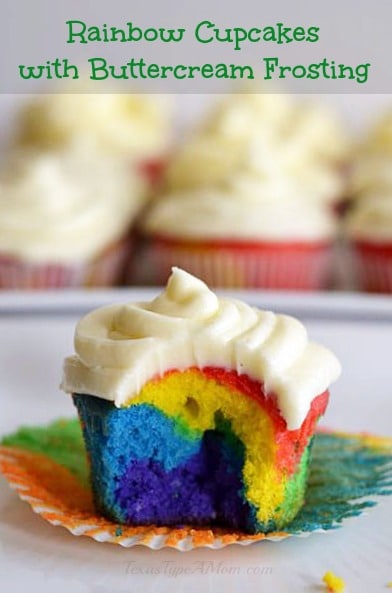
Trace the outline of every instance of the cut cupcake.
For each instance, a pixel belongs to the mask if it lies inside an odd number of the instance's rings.
[[[132,525],[216,525],[250,533],[265,532],[283,528],[298,512],[304,501],[308,463],[315,425],[327,406],[329,385],[340,374],[340,366],[334,355],[320,345],[309,342],[304,326],[293,318],[255,309],[239,301],[217,298],[204,283],[184,271],[174,269],[165,290],[153,302],[116,305],[94,311],[79,321],[75,336],[76,355],[66,359],[62,388],[73,395],[80,417],[91,467],[91,481],[98,510],[115,521]]]

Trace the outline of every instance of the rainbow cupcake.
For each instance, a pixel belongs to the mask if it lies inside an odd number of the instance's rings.
[[[175,267],[164,292],[151,302],[109,306],[92,312],[78,323],[75,338],[76,355],[65,359],[63,389],[73,395],[80,417],[91,467],[91,479],[97,508],[102,514],[121,523],[135,525],[217,525],[249,533],[266,532],[283,528],[298,512],[304,501],[308,463],[315,425],[327,406],[329,385],[340,374],[340,366],[334,355],[320,345],[309,342],[304,326],[293,318],[255,309],[239,301],[218,298],[204,283]]]

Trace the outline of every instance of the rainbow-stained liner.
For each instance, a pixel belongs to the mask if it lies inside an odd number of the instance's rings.
[[[63,388],[72,394],[80,416],[91,466],[91,478],[97,508],[111,519],[131,525],[220,525],[251,533],[279,530],[294,517],[303,503],[311,442],[317,420],[324,413],[328,400],[328,385],[340,374],[340,365],[332,353],[308,340],[304,326],[293,318],[258,310],[233,299],[218,299],[203,282],[178,269],[174,269],[164,292],[151,302],[116,305],[93,311],[78,323],[75,338],[76,355],[65,360]]]

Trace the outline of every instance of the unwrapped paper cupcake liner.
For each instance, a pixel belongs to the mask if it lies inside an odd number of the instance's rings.
[[[359,287],[364,291],[382,293],[392,293],[392,243],[384,245],[364,242],[356,242],[353,246],[354,263]]]
[[[332,251],[331,246],[325,243],[279,244],[234,244],[226,243],[216,244],[199,242],[191,243],[183,243],[179,241],[161,240],[152,240],[141,245],[130,269],[128,280],[130,284],[151,285],[163,285],[173,266],[177,266],[202,279],[209,285],[214,287],[243,289],[250,288],[313,290],[324,288],[328,284]]]
[[[46,289],[72,287],[91,287],[110,286],[116,283],[121,276],[130,248],[130,241],[122,240],[111,245],[98,257],[91,261],[72,264],[48,263],[34,263],[11,257],[0,255],[0,288],[7,289]]]
[[[174,527],[140,526],[127,526],[110,521],[96,512],[89,483],[89,469],[81,431],[78,420],[61,420],[44,427],[26,427],[4,438],[0,447],[0,470],[22,500],[26,501],[36,513],[55,526],[62,526],[74,535],[88,537],[100,542],[105,542],[127,547],[142,545],[154,550],[169,547],[182,551],[203,547],[219,549],[231,544],[248,545],[264,540],[278,541],[292,536],[305,537],[314,532],[325,532],[339,527],[347,519],[358,515],[376,504],[374,497],[392,493],[392,439],[363,434],[347,434],[328,432],[320,432],[315,435],[305,503],[298,515],[283,531],[252,535],[218,527],[195,527],[184,525]]]

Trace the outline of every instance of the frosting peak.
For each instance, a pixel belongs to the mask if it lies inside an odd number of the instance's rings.
[[[186,318],[192,318],[205,319],[216,312],[218,308],[218,300],[215,294],[209,290],[205,283],[186,272],[176,267],[174,267],[164,292],[153,300],[149,308],[151,311],[165,315]]]
[[[75,336],[76,356],[66,358],[62,388],[67,392],[93,395],[113,401],[118,408],[127,404],[149,380],[173,369],[184,370],[190,367],[201,368],[211,366],[235,370],[240,374],[245,374],[263,384],[265,392],[276,394],[278,407],[290,430],[299,428],[308,413],[312,400],[327,389],[340,373],[340,365],[334,355],[322,346],[309,342],[306,330],[302,323],[291,317],[257,309],[234,299],[219,299],[204,283],[178,268],[174,268],[165,290],[150,303],[134,303],[110,306],[94,311],[83,318],[77,325]]]

